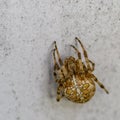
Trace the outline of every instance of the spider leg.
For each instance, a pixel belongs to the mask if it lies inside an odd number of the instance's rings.
[[[86,73],[87,69],[84,63],[81,64],[83,64],[83,68]]]
[[[91,71],[94,71],[95,67],[95,63],[94,63],[90,60],[88,61],[91,63],[92,67],[91,66]]]
[[[54,78],[57,83],[59,83],[59,80],[57,80],[57,76],[56,71],[60,69],[60,68],[56,60],[55,53],[55,49],[53,49],[53,53],[54,65],[54,73],[53,71]],[[57,89],[57,95],[56,100],[59,101],[61,100],[59,99],[61,99],[63,95],[61,95],[61,90],[62,88],[60,84],[59,85]]]
[[[96,83],[108,94],[110,93],[108,91],[103,84],[93,75],[93,78]]]
[[[63,63],[58,50],[57,46],[56,41],[54,41],[55,49],[57,53],[58,59],[59,62],[62,67]]]
[[[87,52],[84,47],[81,41],[76,37],[75,39],[78,41],[82,48],[85,59],[86,63],[88,69],[91,70],[88,57]]]
[[[63,88],[60,84],[57,89],[57,95],[56,99],[59,103],[60,99],[63,97],[63,93],[62,95],[61,92]]]
[[[54,70],[59,70],[60,68],[56,60],[55,53],[55,49],[53,49],[53,53],[54,65]]]
[[[77,53],[78,54],[78,58],[81,59],[81,54],[77,48],[75,46],[71,45],[70,45]]]
[[[55,49],[53,49],[53,53],[54,65],[54,72],[53,73],[55,81],[57,82],[57,77],[56,70],[59,70],[60,68],[56,60],[55,53]]]
[[[79,51],[75,46],[71,45],[70,46],[77,52],[79,60],[78,58],[77,62],[80,64],[78,64],[81,72],[84,72],[84,70],[83,66],[84,68],[81,57],[81,53]]]

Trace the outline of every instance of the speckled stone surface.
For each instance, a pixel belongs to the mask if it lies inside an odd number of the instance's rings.
[[[1,0],[0,3],[0,120],[119,120],[120,118],[120,0],[100,0],[99,1],[93,0]],[[77,37],[81,38],[88,52],[90,59],[96,63],[96,69],[94,73],[102,83],[106,86],[110,93],[108,96],[96,83],[97,89],[96,94],[90,101],[85,104],[76,104],[69,101],[63,98],[58,104],[56,101],[56,89],[52,75],[52,69],[53,67],[51,50],[53,49],[52,41],[56,40],[61,53],[62,59],[69,55],[74,55],[75,54],[68,44],[75,44],[74,38]]]

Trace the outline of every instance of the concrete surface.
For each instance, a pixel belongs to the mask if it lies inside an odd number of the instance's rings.
[[[100,1],[92,0],[24,0],[0,0],[0,120],[108,120],[120,120],[120,1],[118,0],[98,0]],[[84,104],[76,104],[69,101],[63,98],[58,104],[56,101],[56,90],[54,82],[52,75],[52,69],[53,67],[51,50],[53,49],[52,41],[56,40],[61,54],[62,58],[64,58],[69,55],[74,55],[75,53],[69,46],[69,44],[75,44],[74,37],[77,37],[81,38],[88,52],[90,59],[96,63],[96,69],[94,73],[98,78],[106,87],[110,93],[108,96],[96,83],[97,89],[96,94],[88,103]]]

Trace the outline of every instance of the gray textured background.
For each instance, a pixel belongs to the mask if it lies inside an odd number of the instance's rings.
[[[120,0],[59,0],[0,0],[0,120],[108,120],[120,120]],[[74,37],[77,37],[81,38],[88,52],[90,59],[96,63],[96,69],[94,73],[99,79],[107,88],[111,94],[108,95],[96,85],[97,89],[96,93],[92,100],[85,104],[76,104],[69,101],[63,98],[58,104],[56,101],[56,94],[54,81],[52,77],[52,66],[53,68],[51,51],[53,48],[52,42],[56,39],[62,58],[71,54],[72,55],[75,53],[70,49],[69,44],[75,44]]]

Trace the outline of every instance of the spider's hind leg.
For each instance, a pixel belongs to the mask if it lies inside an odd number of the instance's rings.
[[[93,75],[93,78],[96,83],[108,94],[110,93],[108,91],[103,84]]]

